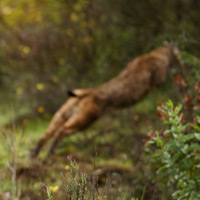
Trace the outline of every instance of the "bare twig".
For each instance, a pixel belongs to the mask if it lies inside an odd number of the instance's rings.
[[[11,158],[10,162],[8,158],[5,158],[5,162],[8,168],[11,173],[11,200],[20,200],[21,192],[21,182],[19,178],[17,181],[17,149],[16,132],[16,128],[14,112],[13,106],[10,108],[12,109],[11,119],[12,130],[11,134],[4,133],[7,142],[7,146],[9,149],[11,154]]]

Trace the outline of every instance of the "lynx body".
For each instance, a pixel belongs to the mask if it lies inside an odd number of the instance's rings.
[[[176,64],[182,64],[179,55],[178,49],[172,44],[168,42],[168,44],[141,56],[137,57],[127,64],[123,71],[116,77],[97,88],[91,89],[75,89],[68,92],[70,96],[66,102],[62,106],[54,115],[45,134],[39,141],[36,147],[32,152],[32,157],[36,157],[41,149],[50,138],[54,140],[49,150],[49,153],[53,153],[54,149],[62,139],[64,137],[79,131],[85,130],[88,127],[103,114],[111,109],[116,109],[130,106],[137,102],[154,87],[162,83],[166,80],[167,71],[170,66]]]

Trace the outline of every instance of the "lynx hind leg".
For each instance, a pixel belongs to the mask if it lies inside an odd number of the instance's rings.
[[[47,132],[39,141],[36,146],[32,151],[31,149],[31,158],[33,158],[37,157],[39,153],[42,148],[53,135],[53,132],[49,133],[51,132]]]
[[[39,141],[36,146],[32,151],[31,154],[31,158],[33,158],[37,157],[37,156],[42,148],[48,141],[49,140],[54,136],[54,134],[61,125],[62,127],[62,125],[65,121],[64,117],[62,117],[61,113],[60,115],[60,111],[58,111],[54,116],[49,125],[45,134]]]
[[[79,123],[80,119],[78,114],[78,117],[77,115],[73,115],[69,120],[64,123],[66,124],[64,124],[58,129],[54,135],[54,139],[49,149],[48,154],[53,154],[55,149],[61,141],[65,136],[68,136],[72,134],[81,130],[80,126],[79,128]]]
[[[37,145],[31,152],[31,158],[37,157],[37,156],[42,148],[54,135],[57,131],[68,119],[70,117],[71,111],[78,101],[77,98],[70,98],[55,114],[52,119],[49,125],[45,134],[39,141],[37,144]]]
[[[60,126],[66,122],[71,115],[74,108],[78,102],[78,98],[69,98],[61,107],[55,114],[52,119],[48,127],[47,132],[55,132]]]
[[[76,111],[65,123],[61,128],[57,130],[58,131],[54,134],[54,138],[55,138],[50,148],[48,153],[50,153],[50,154],[54,152],[54,150],[61,141],[65,136],[68,136],[79,131],[81,131],[85,130],[89,126],[98,118],[99,114],[98,109],[96,111],[95,106],[97,104],[94,104],[94,106],[86,106],[89,100],[85,99],[84,102],[81,103]],[[92,103],[91,101],[90,103]]]
[[[55,136],[53,141],[48,151],[48,155],[53,154],[54,154],[54,152],[59,143],[61,142],[64,137],[79,131],[80,130],[74,129],[65,129],[63,126],[62,129],[57,132],[56,136]]]

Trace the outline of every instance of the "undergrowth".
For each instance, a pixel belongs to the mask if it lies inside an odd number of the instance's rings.
[[[175,107],[171,101],[167,101],[169,102],[162,106],[160,110],[165,118],[164,124],[168,124],[164,131],[156,132],[151,136],[146,149],[147,153],[146,157],[149,163],[151,170],[151,177],[153,181],[162,192],[163,196],[174,199],[179,200],[187,199],[188,200],[196,200],[200,199],[200,194],[199,190],[200,186],[200,176],[199,172],[200,166],[200,143],[199,145],[200,137],[200,117],[198,116],[196,117],[197,123],[183,123],[183,113],[181,113],[182,106],[180,105]]]
[[[111,194],[110,192],[111,186],[108,182],[103,189],[98,186],[98,177],[94,176],[90,176],[80,171],[79,167],[75,159],[74,160],[69,156],[67,156],[67,157],[69,164],[68,166],[70,170],[70,175],[66,176],[64,176],[63,183],[66,195],[66,200],[118,200],[128,200],[126,193],[124,192],[116,194]],[[47,187],[45,183],[43,183],[42,186],[45,189],[46,193],[46,200],[52,200],[53,196],[50,189]],[[133,200],[139,200],[139,199],[134,197],[130,199]],[[141,200],[143,200],[142,196]]]

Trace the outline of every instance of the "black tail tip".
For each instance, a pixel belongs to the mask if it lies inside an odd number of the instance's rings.
[[[74,90],[67,90],[67,95],[70,97],[75,97],[76,96],[74,92],[72,91]]]

